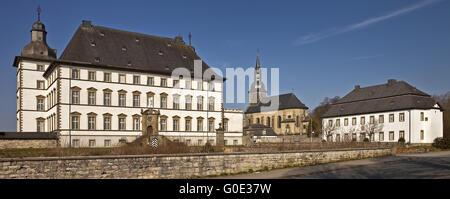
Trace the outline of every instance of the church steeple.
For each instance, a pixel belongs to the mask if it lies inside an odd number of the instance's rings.
[[[40,5],[37,9],[38,19],[32,26],[31,33],[31,42],[23,48],[21,55],[22,56],[41,58],[52,59],[56,59],[56,54],[57,54],[56,50],[50,48],[46,42],[46,39],[47,33],[45,29],[45,25],[40,21],[41,10]]]
[[[255,70],[259,69],[260,67],[259,53],[259,49],[257,49],[257,57]]]
[[[262,81],[261,76],[261,72],[259,54],[259,50],[258,48],[257,53],[256,64],[254,72],[254,81],[251,85],[249,93],[249,104],[251,105],[255,105],[261,102],[261,99],[266,97],[267,95],[267,91],[266,93],[265,87]]]

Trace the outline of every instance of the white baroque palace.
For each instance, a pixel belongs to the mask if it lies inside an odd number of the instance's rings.
[[[58,132],[61,146],[86,147],[111,147],[121,142],[130,142],[147,132],[158,131],[159,135],[163,135],[174,141],[184,142],[189,145],[203,145],[208,142],[215,144],[216,132],[223,120],[224,126],[224,142],[228,145],[242,145],[243,115],[242,110],[228,110],[222,108],[223,90],[223,81],[213,81],[217,76],[207,79],[185,77],[173,78],[171,74],[175,68],[184,68],[194,75],[194,62],[201,65],[202,74],[210,67],[206,63],[202,62],[191,45],[185,44],[181,37],[170,38],[160,37],[95,26],[88,21],[82,23],[60,57],[56,58],[56,51],[47,46],[45,26],[39,20],[33,24],[31,32],[31,41],[23,50],[21,56],[15,57],[14,64],[17,69],[17,132]],[[144,126],[143,115],[147,110],[157,113],[157,127]]]
[[[366,138],[371,141],[380,142],[398,142],[400,138],[404,139],[406,143],[421,144],[432,143],[435,138],[439,137],[443,137],[443,112],[439,104],[429,95],[402,81],[391,80],[384,84],[361,88],[358,84],[354,90],[332,105],[328,111],[323,115],[323,140],[339,142],[346,141],[362,141]]]

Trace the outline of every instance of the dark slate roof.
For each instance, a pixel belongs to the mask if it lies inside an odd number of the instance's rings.
[[[195,52],[194,48],[185,44],[181,37],[169,38],[149,35],[119,30],[98,26],[94,26],[88,21],[83,21],[83,24],[79,27],[59,59],[63,61],[69,61],[91,63],[95,65],[116,66],[125,69],[131,69],[161,74],[171,74],[172,70],[178,67],[183,67],[193,71],[194,67],[194,59],[201,59]],[[210,67],[203,62],[203,72]]]
[[[331,105],[330,109],[323,115],[323,118],[341,116],[382,112],[399,110],[416,109],[430,109],[438,103],[429,95],[423,92],[403,81],[389,80],[388,83],[384,84],[361,88],[357,85],[354,90],[335,103]]]
[[[252,113],[256,113],[261,112],[261,110],[262,106],[266,108],[266,110],[262,110],[264,112],[280,110],[289,109],[308,109],[293,93],[290,93],[281,95],[276,96],[272,96],[268,97],[262,99],[261,102],[255,105],[248,106],[245,112],[247,114]],[[272,102],[276,100],[277,97],[279,100],[279,106],[277,107],[270,107]]]
[[[42,132],[0,132],[0,140],[4,139],[8,139],[29,140],[31,139],[44,140],[58,139],[57,135],[56,133]]]
[[[253,136],[277,136],[277,135],[273,130],[273,129],[267,126],[260,124],[252,124],[249,126],[245,126],[244,128],[244,132],[248,133],[251,132],[253,133]],[[263,132],[265,129],[265,135]]]
[[[40,40],[35,37],[37,36],[32,36],[32,41],[28,44],[22,49],[21,56],[42,59],[56,59],[57,55],[57,51],[56,50],[49,47],[46,41],[46,36],[45,25],[39,21],[38,21],[33,24],[32,29],[32,35],[34,31],[35,32],[40,32],[43,34],[41,39]]]

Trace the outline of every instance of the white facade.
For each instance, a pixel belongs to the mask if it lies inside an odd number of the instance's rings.
[[[142,135],[141,111],[151,108],[158,109],[161,117],[165,118],[165,128],[159,127],[159,134],[167,137],[172,140],[184,142],[190,145],[202,145],[209,141],[214,144],[216,136],[215,132],[222,120],[221,106],[223,97],[222,83],[214,83],[214,90],[208,90],[208,82],[202,82],[203,88],[198,88],[198,80],[192,80],[191,88],[186,87],[186,80],[179,80],[179,88],[174,88],[173,79],[169,76],[140,72],[133,72],[121,70],[110,70],[97,67],[85,67],[74,65],[59,65],[50,69],[44,79],[43,75],[50,63],[33,60],[21,59],[18,64],[17,81],[18,86],[17,93],[17,132],[34,132],[39,131],[60,133],[60,145],[64,147],[71,145],[85,147],[91,146],[95,147],[114,146],[122,140],[129,142]],[[239,110],[225,110],[224,117],[229,131],[224,134],[227,145],[241,145],[243,113]],[[125,106],[119,106],[119,92],[124,93],[125,99]],[[150,91],[153,95],[153,106],[149,107],[147,95]],[[110,105],[105,105],[104,96],[106,92],[110,92]],[[161,96],[166,96],[167,105],[164,109],[161,105]],[[74,95],[73,91],[78,91],[78,103],[72,103]],[[199,98],[203,98],[202,109],[197,109]],[[208,110],[208,99],[214,102],[212,110]],[[110,128],[105,127],[105,119],[110,117]],[[179,99],[178,108],[174,108],[174,100],[177,96]],[[72,76],[72,70],[78,70],[78,79]],[[38,89],[38,81],[44,81],[44,88]],[[161,86],[161,78],[166,78],[167,86]],[[110,82],[105,81],[104,73],[110,74]],[[191,109],[186,108],[188,98],[191,98]],[[125,82],[119,82],[119,75],[125,75]],[[153,78],[153,85],[146,85],[149,77]],[[94,104],[89,104],[89,92],[93,92],[91,100]],[[89,79],[89,72],[93,72],[95,78]],[[119,118],[124,118],[124,123],[119,124]],[[139,77],[139,82],[134,82],[135,77]],[[119,129],[119,125],[123,125],[125,129]],[[44,107],[39,106],[43,99]],[[39,72],[40,64],[44,68]],[[203,124],[198,128],[199,121]],[[89,125],[89,117],[91,117],[91,122]]]
[[[366,137],[376,142],[398,142],[401,135],[405,139],[405,143],[412,143],[416,144],[425,143],[432,143],[435,138],[439,137],[443,137],[443,114],[437,103],[434,107],[436,109],[421,110],[417,109],[387,112],[356,115],[343,116],[327,118],[323,118],[323,139],[326,140],[335,142],[350,141],[356,139],[356,141],[362,141]],[[368,128],[372,128],[374,130],[368,130]],[[373,132],[371,137],[369,132]],[[356,119],[356,123],[352,122]],[[383,117],[381,120],[379,116]],[[347,119],[348,124],[345,123]]]

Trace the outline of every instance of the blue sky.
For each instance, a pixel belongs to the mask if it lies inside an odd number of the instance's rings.
[[[187,40],[188,33],[192,32],[192,43],[200,57],[210,65],[218,68],[233,67],[255,67],[256,48],[260,48],[262,67],[280,67],[280,93],[294,92],[300,100],[312,109],[320,103],[325,97],[342,96],[352,90],[355,85],[366,86],[383,83],[392,78],[405,81],[430,94],[442,94],[450,91],[450,0],[346,0],[276,1],[210,1],[206,0],[184,1],[91,1],[2,0],[0,4],[0,67],[0,89],[4,95],[0,104],[0,131],[15,131],[16,97],[16,69],[11,65],[15,56],[20,55],[21,49],[29,42],[31,25],[37,20],[36,9],[39,3],[42,9],[41,21],[46,25],[48,35],[48,45],[58,50],[58,57],[64,49],[83,19],[90,20],[96,25],[161,36],[172,37],[180,34]],[[244,109],[246,104],[228,104],[227,107]]]

